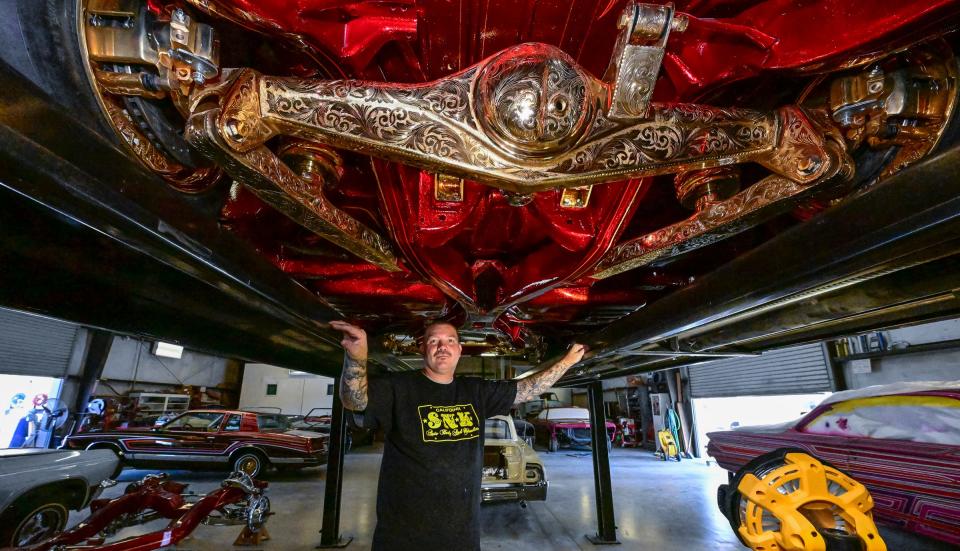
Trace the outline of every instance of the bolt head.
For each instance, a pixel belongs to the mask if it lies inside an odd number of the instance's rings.
[[[817,172],[823,164],[823,160],[817,154],[809,157],[801,159],[798,163],[797,167],[800,174],[804,176],[808,176]]]
[[[242,130],[243,122],[233,117],[225,122],[224,127],[224,131],[227,137],[235,142],[241,142],[245,139]]]
[[[680,33],[684,32],[687,28],[689,24],[689,20],[687,16],[683,15],[677,15],[671,22],[671,31],[674,32]]]

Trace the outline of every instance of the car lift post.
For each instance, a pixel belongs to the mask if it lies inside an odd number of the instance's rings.
[[[352,542],[352,537],[341,538],[339,531],[340,510],[342,490],[342,471],[346,430],[346,420],[343,407],[338,394],[340,377],[334,379],[334,392],[326,479],[321,534],[321,541],[316,549],[341,548],[348,546]]]
[[[617,539],[613,505],[608,448],[609,435],[607,433],[603,397],[603,386],[601,381],[596,381],[589,384],[588,388],[591,428],[591,441],[593,452],[593,459],[595,490],[595,500],[597,512],[598,530],[596,535],[587,535],[586,538],[595,545],[606,545],[621,544]]]

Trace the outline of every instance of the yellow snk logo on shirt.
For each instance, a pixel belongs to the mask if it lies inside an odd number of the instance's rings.
[[[447,406],[421,405],[418,409],[421,423],[423,442],[445,442],[458,441],[478,438],[482,428],[472,404]]]

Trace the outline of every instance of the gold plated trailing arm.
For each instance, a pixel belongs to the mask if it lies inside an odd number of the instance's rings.
[[[375,232],[333,205],[325,198],[321,188],[325,177],[335,171],[332,167],[318,170],[318,177],[312,177],[310,173],[298,174],[264,145],[244,152],[234,151],[224,143],[217,129],[217,121],[220,117],[220,109],[211,109],[194,114],[188,121],[185,134],[188,141],[199,151],[212,159],[237,181],[244,185],[262,200],[305,228],[387,271],[401,270],[388,242]],[[312,164],[332,165],[332,151],[327,156],[321,150]]]
[[[722,240],[788,211],[813,195],[823,193],[830,195],[846,188],[854,172],[854,167],[839,136],[832,133],[827,148],[829,157],[823,163],[831,167],[829,172],[811,183],[799,183],[778,175],[769,176],[725,200],[699,202],[696,211],[691,217],[653,232],[618,244],[600,261],[591,277],[597,279],[604,279],[635,268],[652,264]]]
[[[234,152],[245,153],[262,146],[272,136],[285,135],[392,160],[453,176],[470,179],[517,193],[530,193],[556,187],[571,187],[752,161],[793,182],[814,182],[830,169],[824,136],[800,107],[789,106],[770,112],[686,104],[650,103],[642,116],[631,118],[619,110],[615,119],[610,112],[611,85],[591,77],[561,50],[544,44],[524,44],[503,51],[458,74],[429,83],[412,85],[346,80],[324,80],[266,76],[244,69],[223,98],[216,128],[225,144]]]

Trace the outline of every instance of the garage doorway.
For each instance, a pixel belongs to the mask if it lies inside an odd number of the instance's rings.
[[[48,400],[48,407],[55,405],[55,401],[59,398],[63,379],[48,377],[4,374],[0,374],[0,421],[0,448],[9,448],[13,442],[14,447],[19,447],[24,435],[17,432],[23,432],[23,426],[17,431],[21,421],[34,407],[33,403],[34,398],[40,395],[46,395]],[[45,447],[46,442],[37,442]]]
[[[701,457],[706,458],[707,433],[717,431],[730,430],[739,426],[769,425],[794,421],[810,411],[832,393],[828,392],[784,395],[701,398],[696,398],[692,401],[697,440]]]

